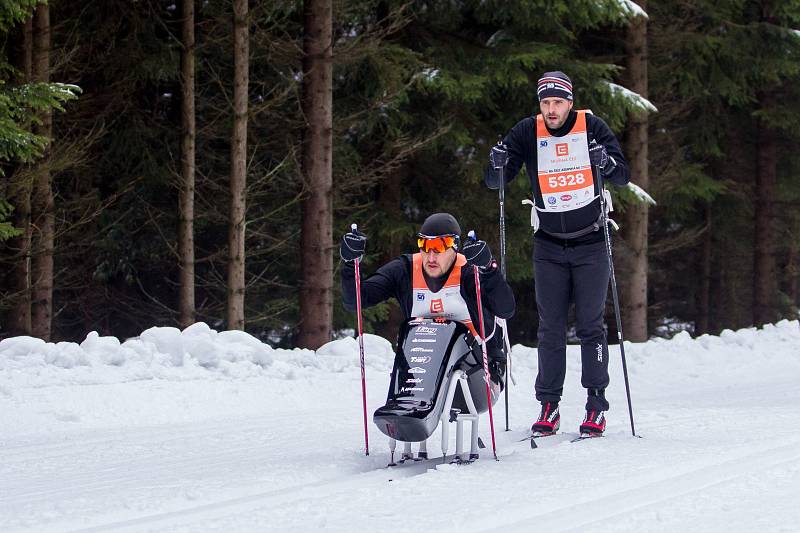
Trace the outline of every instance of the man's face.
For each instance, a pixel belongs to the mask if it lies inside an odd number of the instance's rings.
[[[423,268],[426,274],[433,278],[438,278],[447,273],[455,260],[457,253],[453,248],[449,248],[440,253],[434,250],[430,250],[426,252],[421,251],[423,262]]]
[[[552,130],[558,130],[565,122],[567,117],[573,106],[572,101],[557,97],[545,97],[540,102],[540,109],[548,128]]]

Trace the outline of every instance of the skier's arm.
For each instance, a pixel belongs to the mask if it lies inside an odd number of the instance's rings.
[[[480,274],[481,292],[481,304],[493,315],[500,318],[510,318],[515,312],[515,302],[512,290],[502,276],[488,244],[482,240],[478,240],[474,233],[470,231],[470,238],[463,245],[462,252],[467,262],[467,268],[462,271],[462,280],[461,291],[469,303],[474,301],[474,310],[477,310],[477,296],[474,273],[474,268],[477,268]]]
[[[481,290],[481,298],[483,306],[489,310],[493,315],[499,318],[506,319],[513,317],[515,310],[515,299],[512,289],[504,279],[500,271],[499,266],[486,271],[480,275]],[[471,276],[473,287],[474,293],[474,276]]]
[[[397,295],[399,287],[405,274],[405,267],[401,258],[397,258],[382,266],[371,276],[365,277],[362,272],[361,291],[361,302],[363,308],[369,308]],[[341,268],[341,281],[343,305],[349,311],[356,311],[355,269],[352,261],[348,262],[343,261]]]
[[[597,116],[590,115],[589,120],[591,124],[590,128],[596,141],[605,147],[609,158],[609,162],[603,171],[603,179],[612,183],[618,186],[623,186],[630,182],[630,173],[629,168],[618,141],[613,133],[605,122]]]

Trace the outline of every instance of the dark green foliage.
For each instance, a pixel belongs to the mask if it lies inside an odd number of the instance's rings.
[[[28,18],[38,4],[47,3],[42,0],[3,0],[0,4],[0,31],[7,32],[13,29],[16,24],[23,22]]]
[[[334,4],[334,255],[339,236],[355,221],[369,237],[365,273],[402,253],[414,252],[414,234],[425,216],[436,211],[452,211],[466,231],[473,229],[499,254],[498,195],[482,186],[482,175],[490,146],[520,119],[537,112],[536,81],[545,70],[563,70],[573,79],[577,108],[591,108],[622,138],[636,102],[618,90],[624,79],[624,38],[628,13],[617,0],[468,0],[457,2],[430,0],[337,0]],[[790,317],[798,305],[791,255],[800,245],[800,162],[798,158],[800,51],[800,8],[792,1],[716,0],[649,2],[649,99],[659,110],[650,115],[650,192],[658,202],[650,217],[650,327],[668,320],[691,323],[697,319],[703,237],[712,231],[711,329],[749,325],[752,285],[754,141],[762,124],[781,132],[776,262],[782,273],[779,309]],[[177,317],[177,178],[180,166],[179,14],[172,0],[110,1],[52,4],[55,78],[82,87],[82,96],[54,117],[57,221],[56,337],[78,340],[92,329],[124,337],[154,325],[173,325]],[[301,108],[303,1],[251,2],[250,106],[248,159],[246,320],[249,331],[276,344],[290,346],[300,319],[298,306],[300,203],[307,192],[298,162],[305,123]],[[230,4],[200,1],[197,5],[197,182],[195,227],[198,319],[221,328],[225,299],[231,83],[233,72]],[[29,132],[39,110],[60,107],[78,92],[72,85],[15,85],[7,56],[0,63],[0,163],[35,159],[45,141]],[[519,203],[531,193],[524,169],[506,191],[507,268],[519,305],[512,327],[512,342],[536,342],[529,209]],[[366,313],[366,329],[394,338],[398,311],[391,302]],[[4,2],[0,10],[0,31],[10,34],[38,2]],[[340,306],[337,276],[334,330],[352,329],[356,320]],[[0,240],[11,236],[8,207],[0,187]],[[636,199],[623,191],[617,195],[618,211]]]
[[[10,223],[6,221],[10,216],[14,208],[6,201],[0,198],[0,242],[18,235],[22,232],[18,229],[13,227]]]

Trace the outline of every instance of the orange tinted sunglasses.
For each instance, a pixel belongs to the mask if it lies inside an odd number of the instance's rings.
[[[435,251],[437,253],[442,253],[446,250],[453,247],[456,240],[454,236],[428,237],[421,237],[418,238],[418,246],[421,252],[426,253],[431,250]]]

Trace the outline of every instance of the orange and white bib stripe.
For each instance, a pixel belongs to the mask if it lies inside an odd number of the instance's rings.
[[[412,278],[413,288],[413,305],[411,315],[415,318],[434,318],[439,317],[463,323],[470,331],[476,339],[481,340],[472,322],[466,302],[461,293],[461,275],[462,267],[467,264],[466,258],[461,254],[457,254],[455,264],[443,287],[435,293],[428,287],[423,274],[423,255],[418,253],[413,255],[413,274]]]

